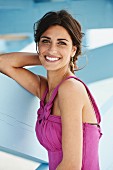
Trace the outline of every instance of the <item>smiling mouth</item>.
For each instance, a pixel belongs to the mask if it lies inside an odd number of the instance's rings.
[[[61,58],[55,57],[53,57],[45,56],[46,61],[54,62],[59,60]]]

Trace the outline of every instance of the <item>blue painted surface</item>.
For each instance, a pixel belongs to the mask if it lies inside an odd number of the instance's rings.
[[[111,45],[107,45],[96,49],[91,50],[87,52],[86,52],[87,57],[88,55],[88,64],[84,69],[79,71],[78,73],[77,71],[77,77],[78,75],[81,79],[87,83],[93,83],[93,82],[105,79],[112,77],[113,77],[113,50],[112,50],[113,48],[113,44],[109,44]],[[87,49],[85,50],[87,51]]]
[[[19,1],[11,0],[0,0],[0,20],[1,22],[0,33],[6,33],[13,32],[11,33],[18,32],[28,32],[32,33],[33,29],[32,28],[34,22],[39,19],[42,15],[51,10],[55,10],[66,9],[72,13],[78,19],[79,19],[83,26],[84,30],[88,28],[108,28],[113,27],[112,17],[113,15],[112,4],[110,1],[104,0],[97,0],[93,1],[93,0],[73,1],[52,2],[40,3],[33,3],[33,0],[28,0],[30,1],[24,0]],[[95,11],[96,8],[96,13]],[[2,19],[5,18],[4,20]]]
[[[48,164],[42,164],[35,170],[49,170],[49,168]]]
[[[89,87],[93,94],[95,98],[100,109],[101,117],[101,127],[103,135],[102,136],[100,140],[99,149],[100,164],[101,170],[112,170],[113,168],[113,159],[112,155],[113,141],[113,135],[112,131],[113,127],[113,93],[112,89],[113,85],[113,78],[109,79],[106,79],[98,82],[92,83],[89,86]]]
[[[113,96],[109,98],[104,104],[101,109],[101,112],[103,116],[102,119],[103,119],[102,121],[102,125],[103,135],[101,140],[100,141],[100,153],[101,169],[104,170],[109,170],[107,169],[112,170],[113,168],[113,159],[112,155],[113,141],[113,135],[112,131],[113,127],[113,114],[112,116],[113,110],[113,104],[112,106],[113,100]]]
[[[0,145],[1,149],[5,151],[8,150],[10,153],[25,157],[26,158],[40,162],[48,162],[47,154],[45,148],[41,147],[37,140],[35,133],[35,125],[37,117],[37,110],[39,106],[39,99],[32,95],[19,85],[13,80],[2,74],[0,74]]]

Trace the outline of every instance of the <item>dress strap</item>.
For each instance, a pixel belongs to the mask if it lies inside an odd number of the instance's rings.
[[[44,100],[47,94],[48,90],[48,89],[47,87],[43,95],[41,100],[45,101]]]
[[[73,78],[79,81],[84,85],[89,96],[93,106],[96,116],[98,123],[102,122],[101,121],[101,118],[99,110],[94,98],[91,93],[89,89],[86,85],[85,83],[75,76],[70,76],[60,82],[56,87],[53,92],[50,100],[50,103],[53,102],[53,101],[57,94],[59,86],[66,80],[72,78]],[[45,95],[46,95],[47,91],[46,89]]]

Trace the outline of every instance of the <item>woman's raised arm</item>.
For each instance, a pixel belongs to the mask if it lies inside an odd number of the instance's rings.
[[[24,68],[23,68],[24,66],[37,65],[41,65],[38,55],[39,54],[33,53],[19,52],[15,52],[13,53],[8,53],[1,55],[0,56],[0,72],[1,72],[6,75],[10,77],[16,81],[27,90],[30,92],[34,95],[39,97],[40,99],[40,77],[35,74]]]
[[[33,53],[21,52],[11,52],[13,53],[9,53],[1,54],[0,57],[0,61],[1,63],[3,60],[4,64],[7,64],[8,66],[17,67],[22,67],[32,65],[41,65],[39,58],[37,53]],[[6,68],[4,68],[3,64],[3,62],[1,66],[0,64],[0,72],[1,70],[1,69],[6,70]],[[3,65],[3,69],[2,67]]]

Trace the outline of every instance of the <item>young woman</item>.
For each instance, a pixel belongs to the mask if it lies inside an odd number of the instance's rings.
[[[65,10],[54,12],[49,12],[42,17],[35,25],[34,29],[34,35],[38,54],[22,53],[13,53],[2,55],[0,57],[0,71],[5,74],[9,76],[15,80],[26,89],[40,99],[40,107],[38,110],[38,116],[36,124],[36,134],[39,141],[48,151],[49,163],[49,170],[99,170],[99,163],[98,150],[99,140],[101,136],[100,125],[99,127],[100,119],[100,114],[97,106],[89,90],[85,84],[79,79],[74,75],[74,69],[77,68],[76,63],[78,58],[81,53],[81,46],[82,36],[81,27],[79,23]],[[24,68],[24,67],[29,65],[42,65],[47,71],[47,78],[40,75],[36,75]]]

